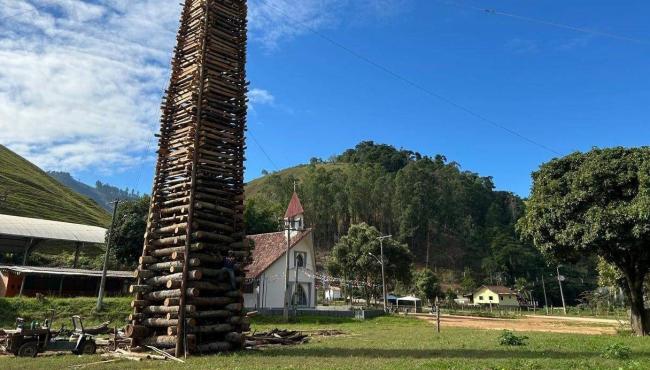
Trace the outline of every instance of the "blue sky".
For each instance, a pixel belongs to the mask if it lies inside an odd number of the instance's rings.
[[[247,158],[247,179],[257,178],[263,169],[276,170],[306,162],[312,157],[326,158],[367,139],[430,154],[443,154],[467,170],[494,177],[497,188],[528,195],[532,170],[557,155],[541,146],[563,154],[594,147],[647,145],[650,134],[650,40],[650,3],[643,1],[466,1],[462,2],[401,0],[251,0],[248,78],[252,89]],[[143,0],[134,5],[125,0],[80,1],[66,0],[0,0],[0,141],[46,169],[67,170],[89,184],[97,180],[149,192],[152,180],[159,97],[168,77],[168,66],[179,10],[177,0]],[[481,120],[404,82],[404,78],[540,145],[535,144]],[[582,28],[582,32],[520,18],[526,17]],[[471,7],[497,9],[502,14],[491,14]],[[375,62],[401,78],[366,62]]]

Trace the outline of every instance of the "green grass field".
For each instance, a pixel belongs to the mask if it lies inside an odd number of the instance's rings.
[[[106,227],[110,221],[110,215],[92,200],[82,196],[69,189],[23,158],[0,145],[0,196],[7,193],[7,200],[0,203],[0,214],[4,214],[76,223]]]
[[[499,331],[443,328],[442,334],[436,334],[432,325],[414,318],[385,317],[362,322],[347,319],[305,318],[301,323],[283,324],[276,318],[256,318],[252,329],[259,331],[278,327],[301,330],[338,329],[347,334],[336,337],[315,337],[309,344],[289,347],[278,347],[232,354],[190,358],[185,365],[168,362],[132,362],[124,361],[84,367],[88,369],[329,369],[564,369],[650,369],[650,339],[625,336],[596,336],[541,333],[523,333],[529,337],[528,345],[520,347],[505,347],[498,344]],[[101,361],[99,356],[82,357],[74,356],[63,356],[32,359],[23,359],[10,357],[0,358],[0,369],[66,369],[73,365]],[[128,309],[128,299],[109,299],[110,309],[102,316],[92,316],[91,320],[98,322],[112,316],[122,319],[121,312]],[[612,343],[621,343],[632,350],[628,359],[606,359],[600,355]],[[92,311],[90,300],[72,305]],[[25,311],[36,312],[32,302],[28,302]],[[5,320],[6,311],[0,311],[1,317]],[[61,306],[66,303],[58,301],[57,305]]]

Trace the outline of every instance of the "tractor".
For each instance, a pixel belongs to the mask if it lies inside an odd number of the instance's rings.
[[[50,351],[69,351],[77,355],[86,354],[90,355],[95,353],[96,349],[96,344],[94,338],[90,335],[86,333],[80,316],[72,316],[72,330],[66,330],[63,325],[59,331],[51,331],[51,325],[54,315],[52,312],[51,318],[47,320],[41,326],[37,321],[27,325],[23,319],[19,318],[16,321],[16,329],[4,331],[5,338],[2,346],[5,351],[11,353],[19,357],[36,357],[38,353]]]

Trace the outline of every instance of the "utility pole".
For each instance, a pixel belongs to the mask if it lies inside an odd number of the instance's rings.
[[[284,306],[283,317],[285,322],[289,322],[289,256],[291,245],[291,219],[287,219],[285,222],[287,245],[285,263],[286,261],[285,272],[285,283],[284,302]]]
[[[544,272],[542,272],[542,282],[544,297],[546,314],[548,315],[549,313],[548,305],[547,296],[545,285],[544,276]]]
[[[386,289],[385,272],[385,263],[383,249],[383,239],[387,239],[392,237],[392,235],[388,235],[384,236],[381,236],[378,238],[380,242],[381,268],[382,277],[383,297],[383,305],[384,311],[386,314],[387,310],[387,296],[386,298],[387,293]]]
[[[101,281],[100,282],[100,287],[96,307],[96,311],[101,311],[103,306],[103,300],[105,292],[105,288],[108,262],[113,230],[118,207],[120,200],[116,199],[113,203],[113,210],[111,224],[108,234],[108,239],[106,243],[106,249],[104,259]]]
[[[562,281],[564,280],[564,277],[560,275],[559,269],[561,265],[558,265],[557,268],[557,276],[561,297],[563,308],[564,315],[566,315],[567,314],[565,300],[563,293]]]

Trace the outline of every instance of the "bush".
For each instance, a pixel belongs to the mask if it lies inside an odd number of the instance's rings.
[[[522,346],[527,344],[526,341],[529,338],[526,336],[516,336],[513,332],[508,330],[504,330],[500,336],[499,341],[500,345],[515,346]]]
[[[609,359],[628,359],[631,354],[631,349],[627,346],[621,343],[613,343],[606,348],[601,354],[602,357]]]

